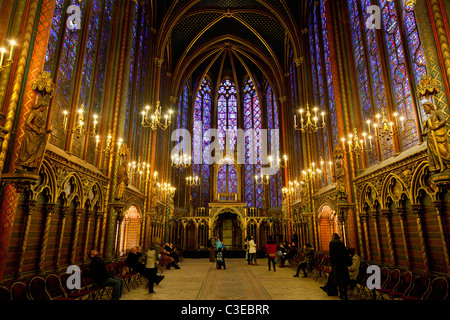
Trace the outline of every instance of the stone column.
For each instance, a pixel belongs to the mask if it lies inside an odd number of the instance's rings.
[[[363,222],[364,236],[364,240],[366,243],[365,250],[366,248],[366,257],[364,257],[368,260],[371,260],[372,258],[371,250],[370,245],[370,237],[368,225],[369,221],[369,215],[367,214],[361,215],[361,217]]]
[[[50,203],[49,203],[44,206],[44,215],[45,219],[44,228],[42,236],[40,253],[38,267],[38,273],[43,275],[44,271],[46,254],[50,228],[51,221],[51,217],[56,206],[56,204]]]
[[[440,201],[433,202],[433,206],[434,205],[436,210],[436,214],[438,222],[442,244],[443,253],[445,258],[447,268],[447,272],[450,273],[450,263],[448,245],[448,238],[447,229],[445,221],[445,212],[446,206],[444,202]]]
[[[398,207],[397,210],[397,214],[399,215],[402,233],[402,237],[405,254],[405,258],[408,266],[411,267],[411,263],[409,255],[409,248],[407,240],[408,239],[408,235],[406,225],[406,208],[404,207]]]
[[[388,209],[386,210],[382,210],[382,215],[384,216],[386,227],[388,242],[389,252],[391,260],[391,265],[396,265],[396,260],[392,234],[391,225],[391,220],[392,212]]]
[[[70,259],[70,264],[76,264],[77,245],[78,243],[80,225],[80,221],[82,214],[85,211],[82,209],[75,209],[73,213],[74,217],[74,226],[72,244]]]
[[[65,206],[61,208],[60,213],[60,224],[58,232],[57,251],[56,264],[55,269],[58,270],[60,269],[60,262],[62,249],[62,245],[64,236],[65,224],[66,217],[69,211],[69,207]]]
[[[92,210],[90,210],[86,212],[86,221],[87,219],[86,226],[86,234],[84,243],[83,254],[83,261],[88,261],[89,258],[88,255],[89,238],[91,221],[93,214],[94,214]]]
[[[17,278],[20,279],[22,278],[22,271],[24,262],[25,254],[27,246],[32,215],[36,207],[36,200],[26,200],[24,204],[23,203],[24,223],[22,238],[22,241],[19,253],[18,264],[16,272]]]
[[[422,225],[423,215],[424,211],[421,205],[412,205],[412,211],[415,216],[416,214],[416,219],[417,223],[419,239],[421,248],[425,273],[429,273],[429,260],[428,258],[429,256],[423,229],[423,223]]]
[[[373,216],[374,220],[374,224],[376,243],[378,256],[380,263],[382,259],[381,245],[380,243],[379,230],[379,215],[377,211]]]
[[[92,249],[98,250],[99,252],[99,239],[101,232],[102,221],[104,214],[103,212],[97,212],[95,216],[95,228],[94,243]]]

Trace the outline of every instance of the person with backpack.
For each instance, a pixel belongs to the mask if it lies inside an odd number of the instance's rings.
[[[269,236],[268,241],[266,245],[266,251],[268,258],[268,270],[271,271],[271,263],[273,266],[273,270],[275,273],[276,269],[276,266],[275,259],[277,255],[277,245],[273,239],[273,237],[271,236]]]
[[[221,246],[218,250],[218,252],[216,258],[216,265],[217,269],[221,269],[222,267],[222,265],[225,271],[226,267],[225,260],[223,254],[223,249]]]

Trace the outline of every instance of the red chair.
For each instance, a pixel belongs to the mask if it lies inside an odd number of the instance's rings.
[[[1,286],[0,287],[0,301],[10,301],[11,299],[10,291],[7,287]]]
[[[405,294],[406,295],[401,296],[400,299],[405,300],[422,300],[429,287],[430,281],[429,277],[424,275],[420,275],[415,278],[411,287]]]
[[[106,294],[110,300],[111,298],[110,288],[109,288],[105,286],[101,286],[96,283],[93,277],[89,268],[86,268],[82,270],[82,280],[85,287],[85,290],[90,290],[92,299],[96,300],[100,299],[101,300],[105,295]]]
[[[67,273],[62,273],[60,276],[61,283],[65,292],[66,292],[68,297],[71,298],[78,300],[93,299],[94,301],[94,295],[96,290],[76,289],[69,289],[67,285],[67,281],[68,279],[71,275]]]
[[[430,288],[428,292],[424,297],[424,300],[447,300],[448,296],[448,280],[444,278],[440,277],[438,277],[433,279],[430,285]]]
[[[28,284],[29,294],[31,300],[46,301],[51,300],[51,297],[46,290],[46,284],[45,279],[41,278],[43,277],[36,277],[32,278]]]
[[[395,269],[393,270],[388,270],[389,274],[381,289],[376,289],[377,294],[379,299],[382,299],[384,294],[394,291],[395,288],[400,284],[401,278],[401,273],[399,269]]]
[[[51,274],[46,277],[45,282],[47,290],[47,291],[51,298],[51,300],[74,300],[74,298],[72,298],[68,297],[66,292],[64,290],[59,277],[55,274]]]
[[[30,298],[28,294],[28,290],[26,284],[22,282],[16,282],[11,286],[10,290],[11,300],[14,301],[25,301],[30,300]]]
[[[387,296],[392,300],[396,298],[399,298],[405,294],[411,287],[413,283],[412,278],[413,280],[413,274],[409,271],[405,271],[402,275],[400,283],[391,291],[390,292],[386,292]]]

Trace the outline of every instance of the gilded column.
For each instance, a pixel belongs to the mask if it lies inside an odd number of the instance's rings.
[[[74,217],[74,228],[73,235],[71,252],[70,261],[71,264],[75,264],[76,260],[77,249],[79,234],[81,216],[84,211],[83,209],[75,209],[73,213]]]
[[[412,211],[415,216],[416,214],[416,219],[418,230],[419,239],[420,243],[423,260],[424,268],[425,272],[428,273],[429,271],[429,261],[428,257],[429,257],[426,241],[423,229],[423,223],[422,225],[423,215],[424,211],[421,205],[412,205]]]
[[[64,236],[65,225],[66,217],[69,211],[69,207],[65,206],[61,208],[60,213],[60,224],[58,232],[57,250],[56,263],[55,270],[59,270],[61,266],[60,264],[62,249],[62,247]]]
[[[382,214],[384,217],[386,227],[388,242],[389,252],[391,260],[392,265],[396,265],[396,260],[392,234],[391,224],[391,220],[392,212],[389,210],[382,210]]]
[[[41,275],[44,271],[45,263],[48,242],[51,222],[51,218],[54,210],[57,204],[49,203],[44,206],[44,213],[45,221],[44,228],[42,236],[40,253],[38,267],[38,271]]]
[[[407,240],[408,239],[408,235],[406,225],[406,208],[404,207],[399,207],[395,210],[397,210],[397,214],[399,215],[401,228],[402,234],[402,238],[405,255],[406,263],[407,261],[407,266],[411,267],[411,263],[409,255],[409,248]]]
[[[445,70],[447,81],[450,79],[450,53],[449,40],[447,32],[446,33],[448,27],[441,12],[445,12],[444,8],[440,4],[440,0],[427,0],[429,12],[432,17],[434,21],[434,24],[436,36],[436,40],[438,48],[438,53],[441,57],[443,65],[443,69]]]
[[[19,254],[18,263],[16,274],[19,279],[22,278],[21,272],[22,273],[24,261],[28,240],[32,214],[36,207],[36,200],[25,200],[25,202],[23,205],[23,211],[25,219],[24,218],[24,223],[21,246]]]
[[[95,215],[95,226],[94,243],[92,248],[99,251],[100,253],[99,244],[99,239],[101,232],[101,227],[104,214],[103,212],[97,212]]]
[[[89,239],[91,220],[93,215],[93,211],[92,210],[88,210],[86,214],[86,221],[87,219],[86,226],[86,234],[84,242],[83,255],[82,261],[86,261],[89,259],[88,256],[88,251]]]
[[[379,213],[377,212],[373,215],[374,219],[374,224],[375,236],[376,244],[377,248],[378,258],[381,263],[382,259],[382,256],[380,240],[379,225]]]
[[[364,257],[368,260],[372,260],[373,259],[372,257],[370,245],[370,237],[368,227],[369,219],[369,215],[368,214],[362,215],[361,214],[361,218],[363,221],[364,235],[364,239],[366,243],[365,249],[366,247],[366,257]]]
[[[446,263],[447,271],[449,274],[450,272],[450,263],[448,245],[447,236],[447,230],[445,220],[445,211],[446,207],[445,203],[440,201],[437,201],[432,203],[435,207],[440,233],[440,235],[442,243],[442,247]]]

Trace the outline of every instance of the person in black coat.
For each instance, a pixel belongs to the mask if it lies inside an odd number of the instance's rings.
[[[113,287],[112,300],[119,300],[122,294],[124,281],[123,279],[116,277],[107,271],[106,266],[98,251],[92,250],[89,255],[91,261],[90,266],[90,270],[94,279],[95,283],[100,286],[109,286]]]
[[[348,251],[344,243],[340,239],[339,235],[336,233],[334,233],[330,242],[329,247],[330,262],[332,267],[332,270],[330,276],[332,280],[330,284],[327,283],[328,289],[328,295],[337,295],[339,290],[339,298],[348,300],[347,290],[349,283],[350,279],[348,270],[349,262],[349,256]]]

